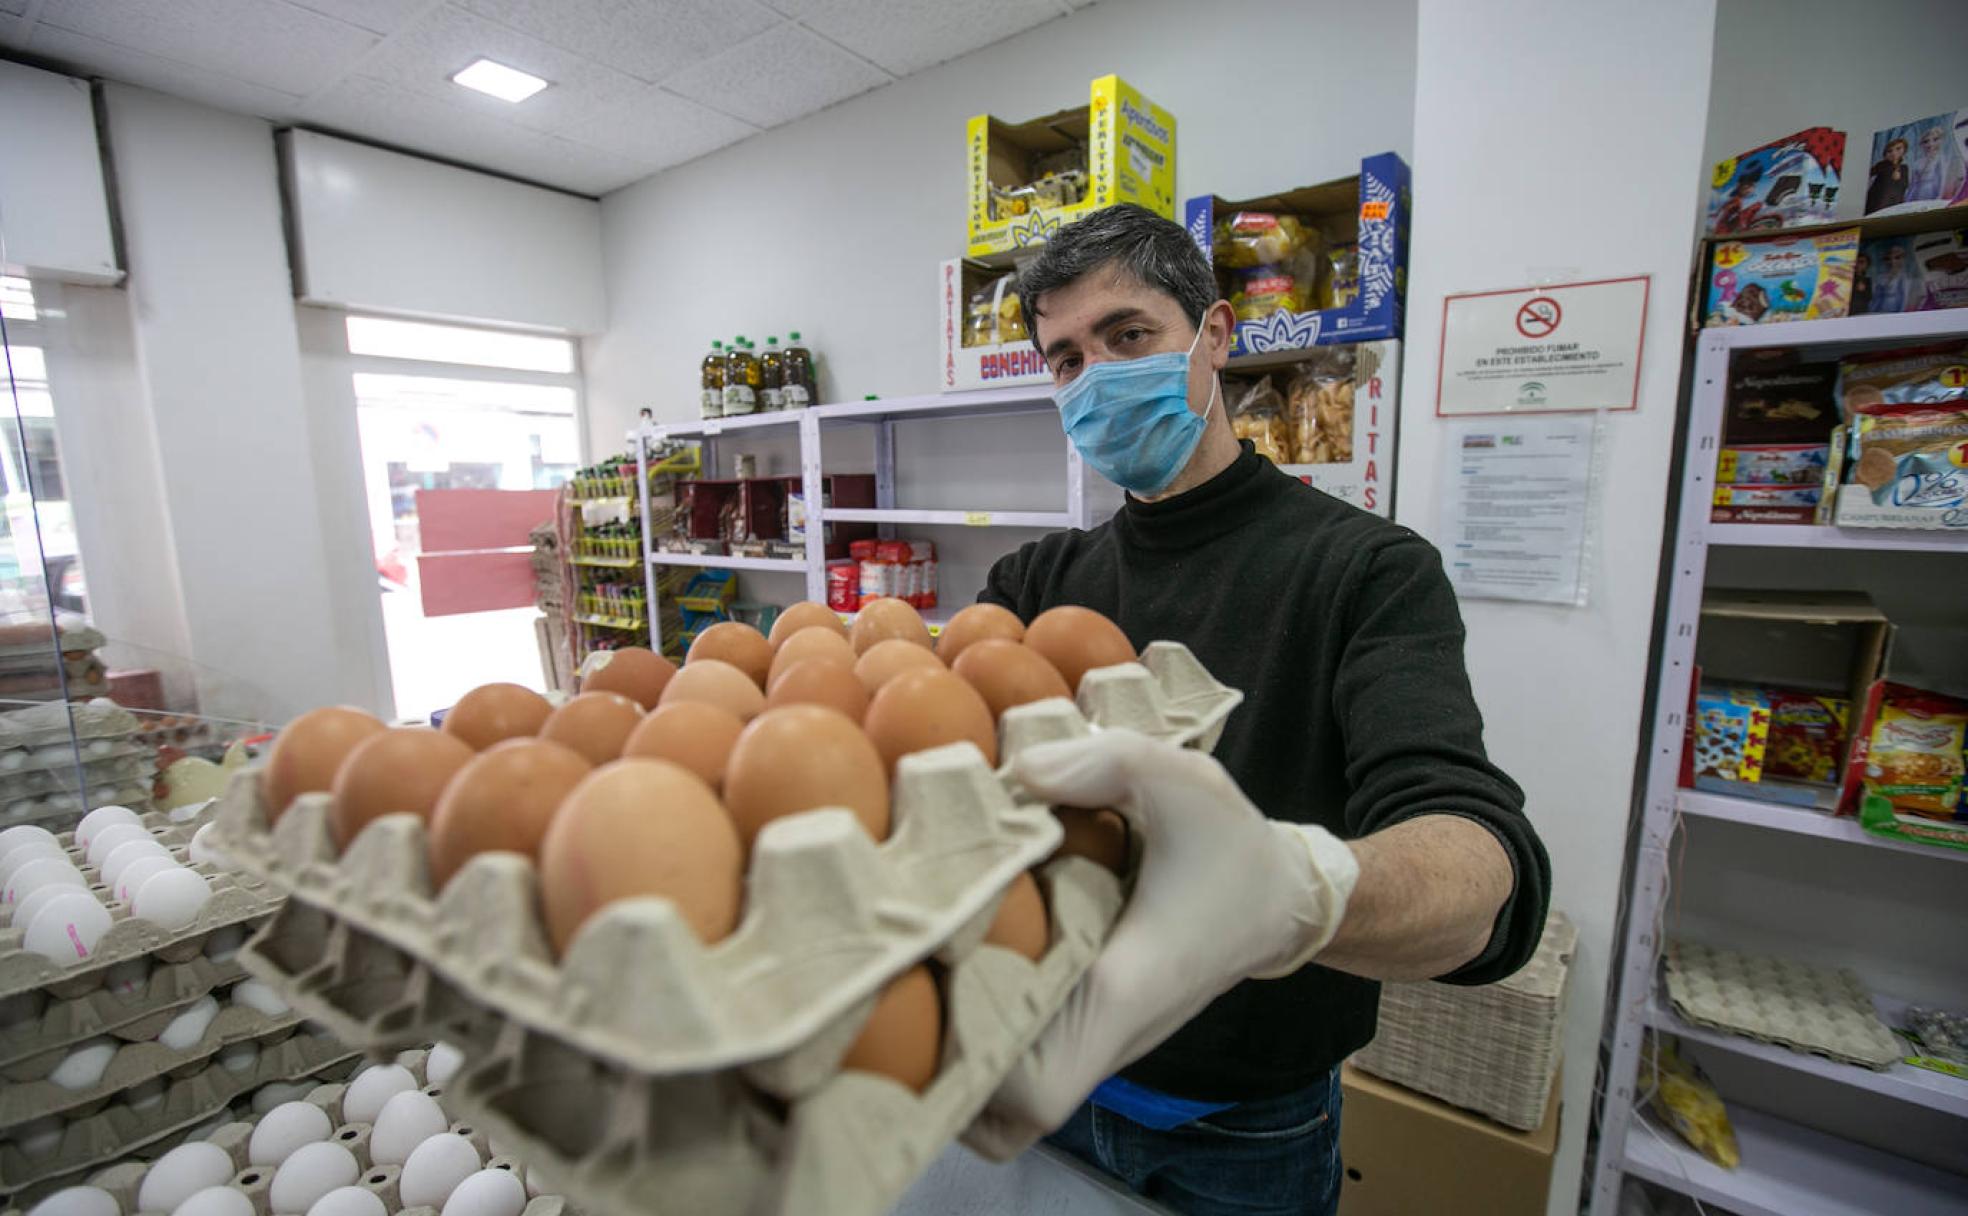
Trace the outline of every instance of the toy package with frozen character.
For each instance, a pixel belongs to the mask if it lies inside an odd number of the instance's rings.
[[[1912,212],[1968,204],[1968,107],[1903,123],[1874,132],[1864,209],[1865,215]]]
[[[1708,210],[1709,232],[1718,235],[1767,231],[1833,220],[1846,140],[1845,132],[1819,127],[1800,132],[1715,164]]]
[[[1848,315],[1859,232],[1854,228],[1801,236],[1717,243],[1713,252],[1702,324],[1709,327],[1842,317]]]
[[[1868,240],[1860,248],[1854,276],[1853,313],[1898,313],[1968,307],[1968,229],[1954,229],[1910,235],[1881,237]]]

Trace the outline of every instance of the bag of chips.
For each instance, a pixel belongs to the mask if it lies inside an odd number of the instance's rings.
[[[1277,464],[1291,463],[1291,440],[1286,415],[1286,403],[1267,375],[1244,389],[1231,409],[1230,420],[1233,431],[1238,438],[1251,440],[1258,453]]]
[[[1952,820],[1962,799],[1964,778],[1964,746],[1968,746],[1968,703],[1895,684],[1888,685],[1871,736],[1862,779],[1867,790],[1889,800],[1895,811],[1945,821]]]
[[[1293,463],[1305,464],[1349,463],[1353,459],[1355,358],[1351,347],[1322,349],[1299,366],[1287,389],[1287,417],[1290,424]]]
[[[1251,269],[1282,263],[1303,250],[1316,248],[1323,241],[1318,229],[1295,216],[1265,212],[1245,211],[1230,214],[1217,222],[1213,235],[1213,256],[1218,265],[1234,269]]]

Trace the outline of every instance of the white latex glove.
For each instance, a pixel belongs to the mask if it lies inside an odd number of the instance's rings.
[[[1244,979],[1286,976],[1314,957],[1336,933],[1359,872],[1352,850],[1325,829],[1269,820],[1244,796],[1226,770],[1210,756],[1116,728],[1073,741],[1030,747],[1017,758],[1015,774],[1035,796],[1056,804],[1114,807],[1144,843],[1136,884],[1105,947],[1033,1049],[1020,1059],[964,1140],[972,1149],[1005,1160],[1062,1124],[1100,1082],[1153,1049],[1217,997]]]

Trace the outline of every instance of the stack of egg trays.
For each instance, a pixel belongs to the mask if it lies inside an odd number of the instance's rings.
[[[113,921],[89,955],[66,965],[23,949],[23,925],[0,930],[0,1044],[0,1196],[89,1167],[132,1146],[157,1139],[209,1115],[244,1090],[272,1081],[308,1076],[350,1052],[326,1032],[293,1033],[299,1013],[270,1018],[251,1009],[223,1008],[199,1043],[181,1052],[150,1041],[184,1006],[239,978],[242,970],[227,941],[262,923],[285,900],[278,890],[260,879],[188,860],[188,842],[205,818],[177,822],[155,811],[143,819],[153,838],[206,878],[213,893],[190,926],[173,931],[133,917],[125,903],[110,903]],[[76,1042],[101,1033],[126,1040],[96,1086],[66,1090],[45,1079]],[[234,1072],[211,1061],[225,1046],[260,1039],[264,1046],[250,1069]],[[147,957],[153,965],[141,992],[125,992],[106,982],[118,965]],[[108,903],[110,895],[70,832],[56,837],[98,897]],[[131,1098],[136,1086],[154,1091],[147,1097]],[[206,957],[208,943],[221,958]]]
[[[213,842],[237,863],[287,888],[294,898],[247,947],[247,967],[348,1040],[376,1051],[442,1036],[464,1047],[467,1059],[451,1089],[467,1111],[549,1171],[586,1210],[612,1214],[686,1212],[880,1213],[967,1126],[1093,960],[1122,903],[1118,879],[1085,859],[1062,856],[1041,870],[1053,940],[1037,964],[981,941],[1011,880],[1057,850],[1058,821],[968,743],[907,756],[897,765],[890,839],[876,845],[845,809],[816,809],[768,824],[754,846],[743,922],[724,942],[704,948],[665,899],[624,900],[600,911],[557,964],[537,916],[537,875],[530,861],[507,853],[475,857],[438,893],[431,891],[422,819],[398,814],[373,820],[339,858],[325,827],[326,797],[300,797],[270,831],[256,771],[239,774],[220,803]],[[1155,642],[1137,662],[1087,673],[1075,702],[1059,698],[1008,710],[999,726],[1006,759],[1032,744],[1119,726],[1198,748],[1212,747],[1242,694],[1215,681],[1184,646]],[[838,1067],[887,981],[931,956],[945,965],[943,1067],[923,1094]]]
[[[153,753],[136,739],[142,725],[130,711],[104,698],[85,702],[54,702],[0,713],[0,828],[61,818],[101,805],[120,804],[142,812],[150,806]]]
[[[1906,1047],[1879,1016],[1870,993],[1854,972],[1773,957],[1754,955],[1676,938],[1665,953],[1664,971],[1667,993],[1677,1015],[1696,1025],[1876,1070],[1900,1063]]]
[[[320,1108],[335,1127],[329,1139],[349,1149],[362,1169],[356,1185],[375,1193],[391,1216],[438,1216],[437,1207],[402,1207],[398,1190],[401,1165],[378,1165],[368,1156],[372,1124],[343,1122],[340,1111],[347,1084],[329,1083],[316,1086],[298,1099]],[[202,1137],[230,1155],[238,1171],[227,1184],[250,1199],[257,1216],[275,1216],[269,1203],[273,1169],[251,1166],[248,1157],[249,1143],[258,1118],[249,1121],[225,1122]],[[126,1160],[64,1184],[93,1186],[109,1193],[117,1202],[121,1216],[137,1216],[142,1183],[155,1158],[174,1145],[157,1145],[145,1153],[151,1160]],[[511,1170],[530,1183],[526,1169],[513,1157],[495,1154],[486,1134],[466,1122],[453,1122],[448,1129],[471,1140],[488,1167]],[[558,1195],[534,1195],[529,1185],[529,1202],[521,1216],[576,1216]],[[424,1084],[427,1052],[413,1051],[397,1059],[410,1070],[424,1091],[444,1104],[442,1088]],[[24,1202],[0,1216],[23,1216],[34,1200],[23,1196]],[[48,1188],[37,1188],[36,1199],[50,1192]]]

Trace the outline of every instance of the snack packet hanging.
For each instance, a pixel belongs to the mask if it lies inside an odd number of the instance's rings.
[[[1705,1158],[1723,1168],[1734,1169],[1740,1164],[1740,1152],[1733,1128],[1718,1092],[1699,1066],[1682,1054],[1675,1040],[1649,1031],[1642,1045],[1637,1082],[1640,1090],[1651,1091],[1650,1105],[1656,1114]]]

